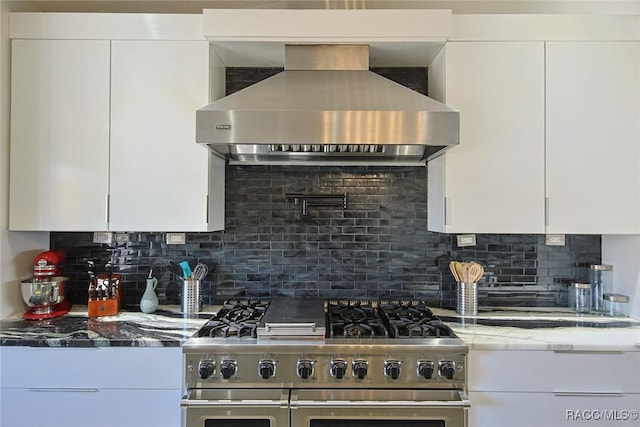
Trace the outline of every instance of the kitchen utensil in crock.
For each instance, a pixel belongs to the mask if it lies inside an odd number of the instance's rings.
[[[462,263],[459,261],[451,261],[449,265],[451,273],[456,281],[456,282],[460,282],[464,279],[463,278],[464,271]]]
[[[482,277],[484,273],[483,267],[479,264],[475,262],[468,262],[450,261],[450,269],[457,282],[457,298],[456,313],[463,315],[477,315],[478,310],[477,291],[477,283]]]
[[[206,275],[207,275],[209,270],[207,265],[203,263],[198,263],[193,269],[192,271],[191,278],[195,280],[203,280]]]
[[[183,273],[183,275],[184,279],[188,279],[191,278],[192,272],[191,268],[188,262],[187,261],[183,261],[178,264],[181,266]]]
[[[182,268],[177,262],[173,261],[169,261],[168,266],[168,268],[169,272],[177,276],[181,279],[184,279],[183,274],[183,270]]]
[[[452,274],[457,283],[461,281],[461,280],[457,270],[456,265],[457,261],[452,261],[449,263],[449,267]]]
[[[481,279],[484,273],[483,267],[479,264],[474,262],[469,262],[471,263],[467,263],[466,269],[467,275],[467,282],[476,283]]]

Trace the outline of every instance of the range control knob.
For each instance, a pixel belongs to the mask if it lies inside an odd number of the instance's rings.
[[[345,376],[347,369],[347,361],[343,359],[335,359],[331,361],[330,370],[330,374],[337,379],[341,379]]]
[[[314,361],[307,359],[301,359],[297,361],[297,374],[300,378],[304,379],[308,379],[309,377],[313,376],[314,365]]]
[[[425,360],[419,360],[417,363],[417,375],[425,379],[431,379],[434,372],[434,363],[433,361]]]
[[[440,375],[450,380],[454,378],[455,372],[455,362],[451,361],[444,360],[439,362],[439,371]]]
[[[236,375],[237,371],[237,362],[231,359],[221,360],[220,372],[222,376],[223,379],[227,380]]]
[[[384,375],[394,380],[398,379],[400,374],[402,361],[394,359],[385,360],[384,365]]]
[[[276,368],[276,364],[275,360],[271,359],[263,359],[259,361],[258,368],[258,373],[263,379],[267,380],[275,375]]]
[[[214,361],[210,359],[202,359],[199,363],[198,367],[198,371],[199,375],[202,380],[206,380],[214,374],[216,369],[216,365]]]
[[[363,380],[367,375],[368,371],[368,367],[369,365],[367,361],[362,359],[356,359],[358,360],[353,360],[352,365],[352,372],[353,376],[361,380]]]

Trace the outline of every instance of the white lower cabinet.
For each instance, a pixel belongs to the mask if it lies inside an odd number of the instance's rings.
[[[637,411],[640,406],[640,394],[570,393],[492,392],[468,392],[472,405],[469,415],[469,427],[498,427],[503,426],[534,427],[591,426],[622,425],[638,425]]]
[[[472,350],[469,355],[468,366],[468,387],[471,404],[469,415],[469,427],[496,427],[517,425],[521,427],[576,426],[603,426],[618,423],[622,425],[637,425],[640,408],[640,352],[595,351],[579,351]]]
[[[0,419],[1,425],[10,427],[33,426],[33,414],[29,415],[30,410],[37,410],[39,417],[46,417],[48,426],[71,427],[116,427],[132,427],[153,426],[180,427],[179,403],[181,398],[181,390],[125,390],[60,388],[62,389],[14,389],[2,391],[2,415]]]
[[[50,426],[79,427],[176,427],[180,426],[180,401],[182,393],[182,355],[180,347],[126,348],[56,348],[0,347],[0,385],[0,426],[20,427],[32,426],[36,415]]]

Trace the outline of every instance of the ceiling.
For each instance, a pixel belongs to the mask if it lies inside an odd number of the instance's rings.
[[[499,0],[495,1],[475,0],[309,0],[114,0],[110,1],[100,0],[35,0],[30,2],[38,9],[44,12],[95,12],[118,13],[199,13],[208,8],[275,8],[316,9],[334,8],[338,9],[371,8],[387,9],[392,8],[412,8],[449,9],[458,14],[498,13],[511,14],[534,14],[549,13],[562,14],[566,13],[583,14],[640,14],[640,0],[603,0],[597,1],[563,0],[550,1],[540,0]]]

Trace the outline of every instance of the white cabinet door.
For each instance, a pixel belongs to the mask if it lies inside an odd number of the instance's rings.
[[[472,350],[468,357],[468,387],[471,406],[469,413],[469,427],[500,426],[510,427],[514,425],[529,427],[566,426],[602,426],[621,422],[621,417],[632,417],[630,410],[638,411],[640,404],[640,385],[638,374],[640,370],[640,352],[594,351],[549,351],[505,350]],[[623,424],[635,425],[638,421],[628,418]],[[618,417],[611,420],[605,417]]]
[[[106,217],[108,186],[109,148],[109,80],[110,42],[90,40],[12,40],[10,187],[10,230],[72,230],[79,231],[107,229]]]
[[[438,164],[429,163],[429,189],[429,230],[444,232],[511,233],[539,233],[544,231],[544,44],[540,42],[449,42],[429,70],[430,92],[434,91],[434,96],[460,112],[460,144],[444,153]]]
[[[469,427],[510,427],[514,426],[525,427],[559,427],[566,426],[583,427],[615,425],[637,425],[637,412],[640,405],[640,394],[576,393],[529,393],[507,392],[468,392],[472,407],[469,411]]]
[[[184,382],[182,373],[183,359],[180,347],[121,348],[56,348],[0,347],[0,426],[33,426],[33,417],[27,412],[37,407],[38,415],[48,414],[51,418],[49,425],[73,427],[95,426],[152,427],[160,426],[175,427],[180,425],[180,401]]]
[[[472,350],[468,358],[468,390],[473,391],[522,392],[560,392],[564,393],[581,392],[591,392],[617,394],[630,393],[640,393],[640,377],[630,373],[640,373],[640,352],[608,352],[564,351]]]
[[[546,195],[548,199],[548,232],[612,234],[640,233],[640,42],[549,42],[546,46],[546,156],[547,174]]]
[[[0,401],[0,425],[14,427],[33,427],[35,414],[29,411],[37,411],[37,416],[43,419],[48,417],[47,425],[65,427],[179,427],[181,422],[181,412],[180,408],[181,390],[127,390],[89,388],[91,389],[16,389],[2,390]]]
[[[126,231],[205,231],[222,227],[209,225],[210,203],[219,203],[219,194],[214,197],[209,192],[209,151],[195,143],[195,111],[209,102],[209,47],[207,41],[112,41],[111,140],[110,229]]]

